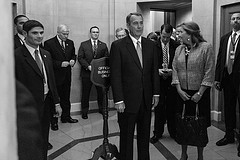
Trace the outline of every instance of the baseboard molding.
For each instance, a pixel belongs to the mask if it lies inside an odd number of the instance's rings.
[[[217,121],[221,121],[221,111],[217,111],[213,110],[212,112],[211,110],[211,120]]]
[[[81,103],[80,102],[78,103],[72,103],[71,106],[71,112],[70,110],[71,113],[76,112],[81,112]],[[89,111],[93,110],[97,110],[98,108],[98,106],[97,101],[90,101],[89,104]],[[109,108],[113,108],[114,107],[114,103],[113,100],[108,100],[108,104]]]

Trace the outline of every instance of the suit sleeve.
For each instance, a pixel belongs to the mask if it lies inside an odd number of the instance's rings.
[[[176,49],[175,54],[175,55],[173,59],[172,66],[172,80],[171,84],[174,85],[180,84],[180,82],[178,78],[177,69],[177,61],[179,54],[181,51],[181,46],[180,46]]]
[[[49,53],[47,52],[46,54],[50,56],[46,56],[50,58],[47,59],[48,61],[47,60],[48,70],[49,68],[48,72],[48,76],[50,91],[51,91],[54,104],[60,103],[60,101],[57,90],[55,78],[54,73],[52,59]]]
[[[42,139],[40,123],[40,119],[38,115],[38,111],[36,102],[35,102],[33,97],[29,90],[22,84],[18,81],[16,79],[16,99],[17,121],[17,130],[18,148],[18,152],[19,160],[30,160],[34,159],[37,160],[41,160],[43,159],[42,154],[43,150],[42,147],[43,143]]]
[[[71,54],[71,60],[72,60],[76,61],[76,57],[75,50],[74,42],[72,41],[71,41],[73,48]]]
[[[14,53],[15,59],[15,75],[16,79],[20,81],[20,82],[25,84],[26,82],[27,84],[27,77],[23,74],[22,73],[23,69],[24,70],[23,60],[24,61],[22,58],[21,53],[20,55],[21,51],[19,48],[16,50],[15,51],[15,55]]]
[[[61,68],[62,67],[61,64],[62,66],[62,61],[56,60],[54,53],[54,51],[52,49],[50,42],[47,42],[47,40],[44,44],[44,49],[48,51],[50,54],[52,58],[53,63],[53,67],[56,68]]]
[[[223,38],[221,38],[220,43],[219,51],[218,52],[217,61],[215,73],[215,81],[220,82],[221,80],[221,67],[222,63],[221,65],[223,56],[222,54],[223,50],[222,52],[223,42]]]
[[[158,49],[156,45],[152,46],[154,47],[154,52],[153,67],[153,79],[152,77],[153,81],[153,95],[160,95],[160,81],[158,69],[159,67],[159,62]]]
[[[204,70],[204,75],[201,85],[207,86],[211,87],[213,85],[214,79],[215,63],[215,55],[212,47],[209,43],[206,47],[206,48],[204,52],[204,61],[205,65]]]
[[[120,101],[124,101],[123,95],[122,84],[122,69],[121,71],[122,65],[120,49],[116,46],[114,42],[113,42],[111,46],[110,53],[110,75],[111,83],[113,94],[113,98],[115,103]]]
[[[78,60],[82,67],[84,67],[87,71],[87,67],[90,65],[85,58],[86,58],[84,45],[82,42],[78,51]]]
[[[109,57],[109,53],[106,43],[105,46],[105,57]]]

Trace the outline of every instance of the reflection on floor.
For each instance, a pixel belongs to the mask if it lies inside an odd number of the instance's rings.
[[[87,160],[92,158],[93,151],[103,143],[103,133],[102,129],[103,125],[102,115],[98,113],[90,113],[88,120],[83,120],[80,115],[72,116],[75,118],[79,119],[79,122],[75,124],[63,123],[59,122],[59,131],[50,131],[49,141],[53,145],[53,149],[49,151],[48,156],[49,160]],[[237,143],[219,147],[215,145],[215,142],[224,136],[224,132],[221,130],[213,126],[208,128],[209,142],[207,146],[204,151],[204,160],[235,160],[240,159],[240,157],[237,157]],[[179,145],[173,140],[169,136],[166,128],[162,139],[154,145],[150,144],[150,160],[175,160],[180,159],[181,149]],[[109,128],[109,142],[117,146],[118,148],[119,134],[119,130],[117,120],[117,116],[116,111],[110,111],[109,114],[108,124]],[[197,154],[196,147],[189,147],[188,152],[189,160],[197,160]],[[134,160],[137,160],[137,156],[136,141],[134,141]],[[152,129],[153,127],[153,119],[152,121]],[[154,119],[154,113],[152,117]]]

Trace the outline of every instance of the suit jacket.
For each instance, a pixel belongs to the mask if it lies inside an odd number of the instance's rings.
[[[14,50],[17,49],[17,48],[22,46],[24,44],[22,44],[19,36],[17,35],[19,34],[15,34],[14,37]]]
[[[57,38],[57,36],[56,36],[44,42],[44,49],[50,52],[51,56],[52,56],[54,73],[55,75],[56,84],[59,85],[63,84],[64,81],[67,77],[70,81],[71,79],[71,66],[65,67],[61,67],[63,61],[67,61],[74,60],[76,61],[76,57],[74,43],[72,40],[67,39],[65,42],[65,54]]]
[[[215,81],[216,81],[220,82],[221,88],[224,88],[224,79],[227,73],[226,74],[227,70],[225,68],[226,61],[227,47],[229,36],[231,36],[232,32],[230,32],[225,35],[221,37],[219,50],[217,60],[215,75]],[[235,54],[235,58],[232,71],[234,85],[238,92],[240,77],[240,40],[237,45],[236,51]]]
[[[44,79],[43,75],[38,67],[36,62],[28,50],[25,45],[23,45],[15,50],[15,71],[16,79],[20,81],[32,94],[38,106],[40,119],[42,118],[44,109],[44,85],[43,81]],[[50,53],[45,50],[41,48],[39,48],[40,50],[40,54],[42,58],[45,68],[47,76],[49,91],[49,93],[52,98],[54,103],[59,103],[59,99],[55,83],[54,72],[53,73],[52,61]]]
[[[43,158],[43,147],[42,134],[40,124],[40,120],[39,118],[37,106],[32,95],[26,87],[18,81],[16,81],[16,99],[17,121],[17,130],[18,148],[18,152],[19,160],[42,160]]]
[[[142,43],[141,41],[142,49],[143,68],[142,68],[134,45],[130,37],[128,35],[124,38],[113,42],[111,46],[110,57],[110,71],[111,75],[110,76],[114,102],[124,101],[126,107],[125,112],[133,113],[137,113],[140,107],[141,100],[144,99],[148,110],[150,110],[152,106],[152,99],[153,95],[159,95],[160,85],[158,70],[158,61],[157,48],[155,44],[151,41],[143,37],[142,38]]]
[[[91,73],[88,69],[88,67],[93,59],[98,59],[104,57],[108,57],[109,55],[108,49],[106,44],[105,43],[98,40],[97,47],[98,45],[97,52],[94,56],[93,49],[93,47],[91,41],[91,39],[89,39],[89,40],[82,42],[79,49],[78,54],[78,60],[81,66],[81,71],[80,76],[83,77],[90,77],[90,73]]]

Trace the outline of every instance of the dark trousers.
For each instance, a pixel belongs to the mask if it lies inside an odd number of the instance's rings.
[[[60,98],[60,103],[62,110],[62,112],[61,119],[65,119],[70,117],[70,111],[71,107],[70,98],[71,80],[66,78],[63,84],[59,85],[57,85],[57,88],[58,94]]]
[[[154,111],[155,115],[154,126],[154,135],[161,137],[164,132],[164,126],[167,121],[167,123],[168,131],[170,135],[170,136],[174,138],[176,133],[175,119],[176,107],[176,99],[177,93],[175,87],[170,86],[166,85],[162,85],[160,96],[160,99],[157,107],[155,107]]]
[[[49,134],[50,118],[50,110],[51,104],[50,106],[51,100],[49,93],[45,99],[44,103],[44,107],[43,118],[42,116],[40,120],[41,122],[42,133],[43,139],[44,155],[44,159],[42,160],[47,160],[48,144]]]
[[[87,114],[89,109],[89,100],[91,88],[93,84],[90,79],[91,78],[86,77],[82,77],[82,93],[81,104],[82,112],[83,114]],[[99,110],[100,111],[102,111],[103,103],[103,91],[101,87],[97,86],[95,86],[97,91],[97,99]]]
[[[137,125],[136,130],[137,128],[137,144],[138,156],[138,160],[150,160],[149,151],[149,144],[150,130],[151,114],[151,110],[147,110],[144,102],[143,102],[138,112],[139,113],[125,113],[127,112],[122,113],[118,113],[118,121],[120,129],[120,160],[132,160],[133,158],[133,145],[134,135],[135,125]]]
[[[234,136],[234,130],[236,127],[236,105],[238,93],[237,92],[238,89],[235,88],[233,81],[232,75],[227,74],[224,80],[224,85],[223,83],[224,89],[223,87],[224,95],[224,111],[225,121],[226,133],[226,137],[233,138]]]
[[[61,85],[57,85],[57,89],[60,100],[60,105],[62,109],[62,112],[61,119],[66,119],[70,117],[71,104],[70,99],[71,82],[71,78],[65,78],[65,80]],[[54,109],[51,109],[51,124],[59,123],[58,122],[58,118],[54,117],[55,111],[54,107],[55,105],[56,104],[52,103],[53,107],[50,107]]]

